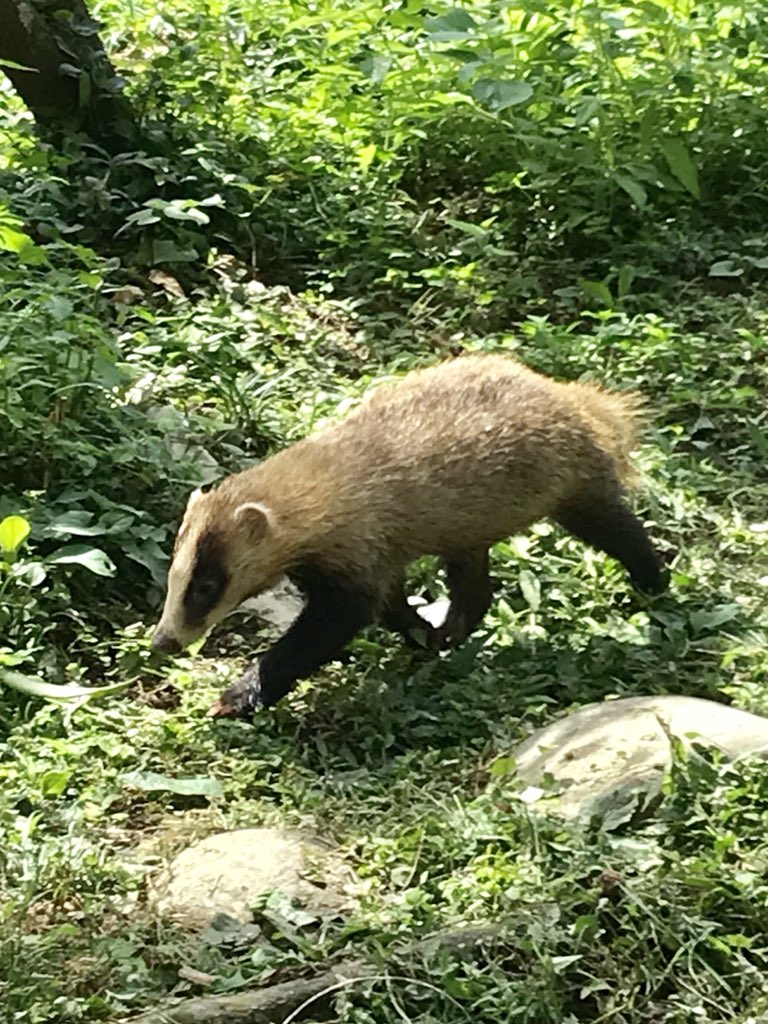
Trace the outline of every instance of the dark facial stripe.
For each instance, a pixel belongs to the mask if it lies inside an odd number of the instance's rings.
[[[229,578],[224,561],[224,542],[218,534],[210,532],[203,535],[198,543],[195,565],[183,599],[185,614],[188,624],[192,626],[200,624],[217,604],[225,591]]]

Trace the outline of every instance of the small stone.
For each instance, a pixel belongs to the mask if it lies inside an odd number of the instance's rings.
[[[536,801],[537,809],[551,811],[568,818],[577,817],[590,807],[614,807],[622,802],[622,793],[631,804],[638,793],[644,801],[671,763],[670,734],[690,747],[692,741],[719,749],[730,759],[753,754],[768,756],[768,719],[705,699],[674,695],[632,697],[591,704],[538,730],[512,752],[518,778],[524,786],[533,787],[545,784],[545,779],[554,780],[554,796]]]
[[[416,608],[417,613],[427,622],[435,628],[440,628],[445,621],[450,605],[449,599],[445,598],[441,598],[429,604],[418,606]]]
[[[243,603],[242,607],[256,616],[277,630],[282,632],[288,629],[300,613],[305,604],[300,591],[285,578],[269,590]]]
[[[150,885],[149,901],[157,912],[190,929],[204,929],[218,913],[245,924],[253,921],[252,908],[260,896],[276,890],[319,916],[341,913],[351,905],[351,888],[355,881],[354,873],[338,852],[297,833],[268,828],[255,828],[211,835],[182,851]]]

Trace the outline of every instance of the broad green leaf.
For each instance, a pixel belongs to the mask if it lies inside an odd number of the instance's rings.
[[[524,597],[531,610],[535,612],[539,609],[541,601],[541,589],[539,579],[530,570],[521,570],[519,578],[521,589]]]
[[[698,634],[702,632],[714,629],[738,617],[742,611],[739,605],[732,603],[718,606],[712,609],[693,612],[690,616],[690,622],[694,632]]]
[[[739,266],[734,260],[728,259],[715,262],[710,267],[708,273],[708,277],[718,277],[735,278],[743,275],[743,268]]]
[[[471,31],[477,27],[476,21],[468,11],[460,8],[456,8],[446,14],[426,17],[424,23],[424,27],[433,41],[452,41],[466,38]]]
[[[700,190],[697,169],[686,146],[679,138],[667,138],[661,140],[661,147],[671,172],[695,198],[700,198]]]
[[[28,248],[34,248],[34,243],[28,235],[13,228],[5,224],[0,223],[0,250],[17,253],[21,253]]]
[[[218,780],[210,777],[172,777],[150,771],[136,771],[124,774],[121,778],[123,785],[146,791],[160,791],[189,796],[197,795],[201,796],[218,797],[223,795],[223,789]]]
[[[168,240],[158,240],[152,242],[152,249],[153,261],[155,264],[168,263],[182,263],[193,262],[198,259],[198,255],[193,249],[183,249],[175,242]]]
[[[70,510],[60,515],[46,527],[44,532],[46,536],[90,536],[101,535],[107,532],[105,527],[92,523],[93,516],[90,512],[82,510]]]
[[[64,770],[49,770],[42,775],[40,782],[42,791],[45,796],[60,796],[64,791],[69,783],[73,773],[71,770],[62,769]]]
[[[489,770],[491,776],[497,778],[515,773],[516,763],[514,758],[507,756],[497,757],[492,763]]]
[[[374,54],[367,57],[361,62],[359,66],[361,73],[367,76],[373,84],[378,85],[382,83],[393,64],[393,58],[385,54]]]
[[[29,536],[31,529],[29,522],[23,517],[18,515],[11,515],[0,521],[0,550],[6,560],[12,559],[20,546]]]
[[[377,146],[373,143],[370,144],[358,150],[356,154],[360,167],[363,172],[367,172],[377,152]]]
[[[47,573],[43,564],[37,561],[22,561],[15,564],[12,568],[12,576],[16,579],[22,580],[27,587],[33,588],[38,586],[44,582],[47,577]]]
[[[481,78],[474,85],[472,89],[473,98],[496,112],[503,111],[509,107],[527,102],[533,96],[533,89],[527,82],[519,80],[498,80],[486,78]]]
[[[52,564],[75,564],[80,565],[97,575],[104,576],[110,576],[114,575],[116,568],[114,564],[107,554],[100,549],[74,544],[57,550],[48,560]]]
[[[632,267],[626,266],[622,266],[619,271],[617,284],[618,294],[621,299],[626,298],[630,293],[635,277],[635,271]]]
[[[641,209],[647,204],[647,194],[645,189],[636,179],[624,174],[615,174],[615,182],[626,192],[638,208]]]
[[[487,239],[489,234],[488,229],[473,223],[461,220],[451,218],[447,218],[446,221],[450,226],[478,240],[483,241]]]
[[[170,203],[163,207],[163,212],[165,216],[171,219],[181,221],[191,221],[199,225],[207,225],[210,221],[209,216],[203,211],[194,207],[184,207],[182,204]]]
[[[608,309],[612,308],[614,304],[613,297],[610,290],[607,285],[600,281],[581,280],[580,284],[586,293],[599,301]]]

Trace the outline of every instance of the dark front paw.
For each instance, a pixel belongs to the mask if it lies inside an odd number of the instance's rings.
[[[656,569],[641,576],[635,576],[632,580],[634,588],[642,594],[652,597],[664,593],[669,587],[671,579],[671,573],[665,562],[660,560]]]
[[[250,668],[212,704],[207,713],[207,717],[232,718],[250,718],[258,708],[269,706],[262,693],[259,666],[258,662]]]

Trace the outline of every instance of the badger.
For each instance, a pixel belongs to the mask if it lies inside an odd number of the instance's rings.
[[[479,626],[490,605],[494,588],[489,571],[489,547],[547,516],[586,543],[620,561],[637,589],[651,594],[665,589],[668,575],[643,525],[626,504],[625,490],[634,478],[629,457],[644,417],[644,402],[635,392],[611,392],[594,383],[556,381],[504,354],[464,355],[377,386],[348,416],[205,491],[192,492],[175,542],[164,607],[152,641],[155,650],[177,654],[245,601],[288,577],[303,591],[306,603],[295,622],[208,710],[211,716],[250,716],[256,708],[273,706],[301,680],[337,656],[363,627],[376,621],[414,643],[419,636],[431,650],[461,644]],[[441,626],[428,625],[406,599],[405,572],[414,559],[430,554],[441,557],[451,605]]]

